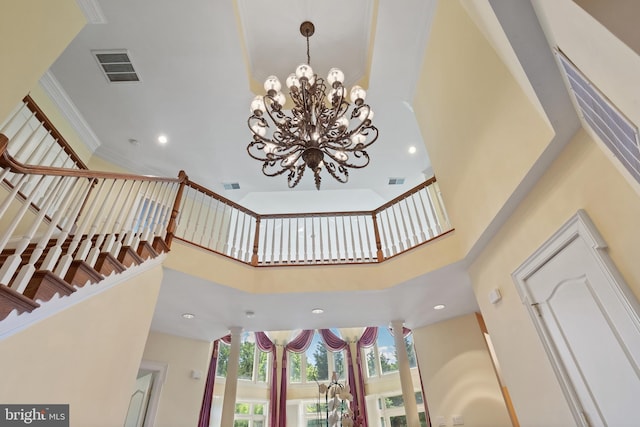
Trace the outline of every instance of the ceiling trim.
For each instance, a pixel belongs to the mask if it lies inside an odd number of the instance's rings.
[[[54,103],[59,108],[63,115],[69,122],[73,128],[79,135],[81,140],[92,153],[102,145],[100,140],[91,128],[66,92],[49,69],[40,79],[39,84]]]
[[[76,0],[76,3],[83,13],[88,23],[93,24],[105,24],[108,22],[97,0]]]

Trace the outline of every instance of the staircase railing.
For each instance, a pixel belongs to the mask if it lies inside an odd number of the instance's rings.
[[[256,266],[371,263],[381,262],[452,231],[435,177],[406,192],[391,201],[372,211],[261,215],[237,204],[199,185],[188,180],[176,210],[180,212],[175,233],[175,238],[245,263]]]
[[[40,285],[45,276],[52,276],[67,283],[59,283],[65,293],[74,291],[65,287],[71,285],[83,286],[87,281],[94,282],[108,275],[167,249],[165,241],[172,218],[174,225],[176,213],[173,209],[178,192],[186,176],[175,178],[152,177],[45,166],[24,165],[8,154],[9,139],[0,133],[0,182],[5,184],[0,190],[0,252],[2,256],[0,271],[0,283],[12,291],[15,297],[25,296],[34,301],[37,293],[42,291]],[[32,208],[35,200],[40,200],[38,209]]]

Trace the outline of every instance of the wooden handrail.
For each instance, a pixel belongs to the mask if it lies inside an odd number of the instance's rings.
[[[64,176],[79,177],[93,179],[114,179],[137,180],[164,182],[181,182],[181,178],[171,178],[152,176],[129,174],[110,172],[96,171],[85,169],[72,169],[47,166],[26,165],[19,162],[9,154],[7,150],[8,144],[8,139],[4,134],[0,134],[0,166],[9,168],[12,172],[17,173],[39,175]]]
[[[434,183],[437,181],[435,175],[429,179],[422,183],[421,183],[405,192],[374,210],[370,213],[377,214],[393,205],[397,204],[399,201],[403,200]]]
[[[261,215],[230,200],[224,197],[201,185],[189,180],[188,179],[186,185],[213,198],[222,202],[249,215],[257,218],[261,216]]]
[[[88,169],[87,165],[85,164],[62,135],[57,129],[46,115],[28,94],[23,100],[23,101],[29,110],[34,113],[35,117],[42,123],[44,128],[49,132],[63,149],[80,169]]]

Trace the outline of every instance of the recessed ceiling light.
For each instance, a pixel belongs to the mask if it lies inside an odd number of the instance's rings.
[[[408,150],[409,153],[412,154],[416,153],[417,150],[415,146],[410,146]]]
[[[324,313],[324,310],[320,308],[315,308],[310,311],[314,314],[320,314]]]
[[[158,138],[158,142],[161,144],[166,144],[168,141],[168,139],[166,135],[160,135]]]
[[[434,310],[441,310],[445,308],[446,306],[442,304],[438,304],[433,307]]]
[[[183,312],[182,317],[186,319],[191,319],[195,318],[195,315],[191,313],[184,313]]]

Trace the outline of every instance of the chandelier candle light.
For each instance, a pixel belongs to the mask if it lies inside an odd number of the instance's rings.
[[[316,189],[320,190],[321,178],[320,173],[323,167],[340,183],[348,182],[348,168],[364,168],[371,160],[366,150],[378,137],[378,129],[371,124],[373,113],[369,105],[365,104],[366,91],[360,86],[353,86],[349,94],[352,104],[347,101],[347,90],[343,85],[344,73],[336,67],[329,71],[326,81],[315,74],[310,65],[309,38],[315,31],[313,23],[306,21],[300,25],[300,31],[307,41],[307,63],[297,67],[296,71],[287,77],[286,83],[293,106],[287,115],[284,109],[286,98],[281,91],[282,86],[277,76],[269,76],[264,83],[265,95],[255,97],[251,104],[251,114],[247,122],[254,137],[246,149],[250,156],[263,162],[262,171],[266,176],[275,176],[288,173],[288,185],[291,189],[298,184],[307,167],[313,171]]]

